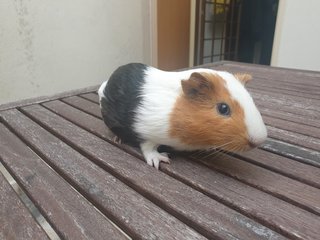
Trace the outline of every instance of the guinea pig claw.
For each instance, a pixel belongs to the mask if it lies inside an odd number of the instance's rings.
[[[122,142],[121,140],[118,136],[114,136],[113,141],[113,142],[117,144],[121,144]]]
[[[159,169],[159,166],[160,162],[170,163],[170,160],[167,153],[160,153],[157,151],[158,145],[148,141],[146,141],[140,145],[141,149],[141,150],[148,165],[153,166],[157,169]]]
[[[153,166],[157,169],[159,169],[160,162],[170,163],[170,159],[169,159],[167,154],[165,153],[164,153],[153,152],[144,157],[146,160],[148,165]]]

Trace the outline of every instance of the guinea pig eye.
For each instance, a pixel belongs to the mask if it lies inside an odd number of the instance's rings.
[[[228,106],[226,103],[218,103],[217,105],[217,109],[220,114],[224,116],[229,116],[231,111],[230,110],[229,104]]]

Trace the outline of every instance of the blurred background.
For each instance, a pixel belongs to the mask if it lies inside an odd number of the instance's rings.
[[[99,84],[108,78],[112,71],[120,65],[132,62],[141,62],[166,70],[172,70],[225,60],[320,71],[320,61],[318,60],[320,52],[320,0],[301,1],[297,0],[94,0],[90,1],[84,0],[73,1],[69,0],[1,0],[0,5],[0,104],[27,98],[53,94]]]

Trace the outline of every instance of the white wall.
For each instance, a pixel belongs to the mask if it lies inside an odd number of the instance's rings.
[[[0,104],[6,102],[32,97],[57,93],[72,89],[95,85],[100,83],[107,78],[112,71],[118,66],[130,62],[151,63],[149,20],[150,8],[148,0],[55,0],[0,0]]]
[[[320,12],[319,14],[320,6],[320,0],[309,0],[305,1],[297,0],[280,0],[274,41],[271,65],[276,66],[301,69],[313,70],[320,71]]]

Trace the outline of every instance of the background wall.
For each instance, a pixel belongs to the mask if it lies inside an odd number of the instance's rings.
[[[150,6],[149,0],[97,0],[93,1],[81,0],[76,1],[68,0],[1,0],[0,5],[0,104],[6,102],[60,92],[72,89],[95,85],[105,80],[117,66],[130,62],[143,62],[147,64],[151,63],[149,22]]]
[[[320,59],[319,61],[320,53],[320,17],[319,13],[320,5],[320,0],[314,0],[303,1],[299,0],[280,0],[279,5],[273,48],[271,65],[276,66],[301,69],[314,70],[320,71]]]

